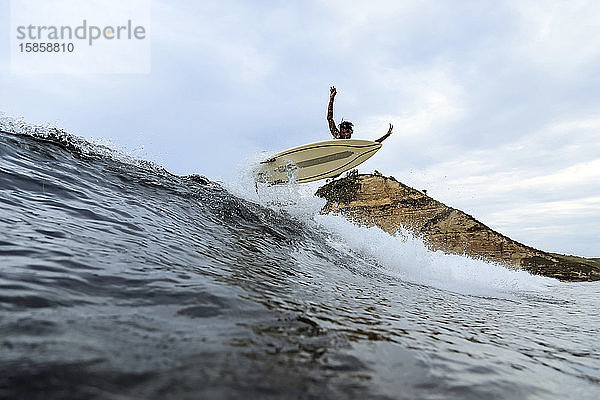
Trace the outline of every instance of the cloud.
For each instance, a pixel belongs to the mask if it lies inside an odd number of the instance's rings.
[[[265,78],[274,70],[274,59],[269,51],[265,50],[261,38],[252,28],[256,20],[251,9],[239,3],[220,4],[205,2],[197,4],[161,1],[154,4],[154,24],[156,31],[155,39],[156,45],[167,50],[177,58],[188,58],[195,66],[208,64],[213,68],[225,69],[227,77],[233,80],[243,79],[245,83],[252,83]]]
[[[597,65],[600,52],[599,42],[600,32],[600,25],[597,18],[600,13],[600,5],[597,1],[570,1],[568,5],[560,1],[530,2],[514,1],[510,3],[516,12],[520,22],[518,36],[515,40],[517,46],[517,54],[539,70],[552,74],[554,79],[564,79],[565,75],[588,69],[592,65]]]
[[[576,243],[561,241],[561,237],[575,230],[583,237],[598,237],[598,225],[588,224],[591,220],[600,220],[600,204],[597,196],[600,185],[600,118],[581,117],[562,121],[551,122],[537,131],[502,145],[482,150],[478,149],[464,152],[448,149],[447,158],[421,169],[408,168],[395,172],[395,176],[404,178],[405,182],[418,188],[427,188],[429,194],[450,205],[473,214],[483,222],[512,237],[519,238],[527,244],[550,250],[558,250],[585,253],[589,255],[597,254],[597,247],[583,241]],[[544,225],[548,229],[544,235]],[[531,231],[537,229],[534,236]]]

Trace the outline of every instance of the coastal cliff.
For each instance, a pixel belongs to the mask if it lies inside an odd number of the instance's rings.
[[[345,177],[331,182],[318,189],[316,195],[328,200],[322,212],[339,214],[360,225],[376,226],[393,235],[402,227],[422,238],[429,248],[455,254],[462,254],[503,264],[510,268],[526,270],[533,274],[542,275],[559,279],[563,281],[591,281],[600,280],[600,259],[594,259],[556,254],[538,250],[515,241],[491,229],[471,216],[459,210],[449,207],[419,191],[400,183],[392,177],[384,177],[379,174],[371,175],[350,174]]]

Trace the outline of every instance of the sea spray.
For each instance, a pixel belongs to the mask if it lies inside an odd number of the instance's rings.
[[[352,252],[360,254],[373,262],[373,268],[405,281],[434,287],[459,293],[489,296],[499,296],[506,292],[515,291],[540,291],[559,284],[555,279],[532,275],[526,271],[510,269],[503,265],[463,255],[448,254],[441,251],[434,251],[428,248],[422,239],[414,236],[408,230],[400,229],[395,235],[391,235],[376,227],[358,226],[340,215],[322,215],[321,211],[326,201],[313,193],[325,182],[314,182],[307,184],[292,184],[268,186],[263,184],[253,185],[253,172],[261,159],[270,156],[264,152],[248,158],[238,168],[240,178],[236,184],[225,184],[233,193],[246,199],[299,219],[310,229],[322,232],[323,241],[344,252]]]
[[[559,283],[556,279],[532,275],[525,271],[510,269],[498,264],[461,255],[449,254],[439,251],[431,251],[420,238],[415,237],[403,228],[395,235],[391,235],[377,227],[358,226],[338,215],[315,215],[315,220],[328,231],[333,232],[340,238],[353,250],[377,260],[384,270],[400,279],[415,283],[427,285],[464,294],[493,295],[503,291],[531,291],[544,290]]]

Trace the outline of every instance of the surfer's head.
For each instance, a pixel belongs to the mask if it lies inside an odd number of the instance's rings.
[[[353,123],[348,121],[342,121],[339,125],[340,134],[341,138],[350,138],[353,133]]]

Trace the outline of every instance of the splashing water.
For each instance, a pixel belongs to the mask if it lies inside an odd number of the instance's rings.
[[[0,154],[0,310],[0,398],[193,398],[210,397],[311,398],[562,398],[595,399],[600,378],[600,286],[596,284],[566,284],[472,259],[428,250],[421,240],[402,232],[392,237],[379,229],[356,226],[339,216],[319,214],[325,200],[313,196],[320,183],[256,187],[250,171],[255,162],[244,163],[238,182],[219,184],[198,176],[176,176],[151,163],[121,157],[117,151],[88,143],[63,131],[58,133],[15,121],[0,124]]]

